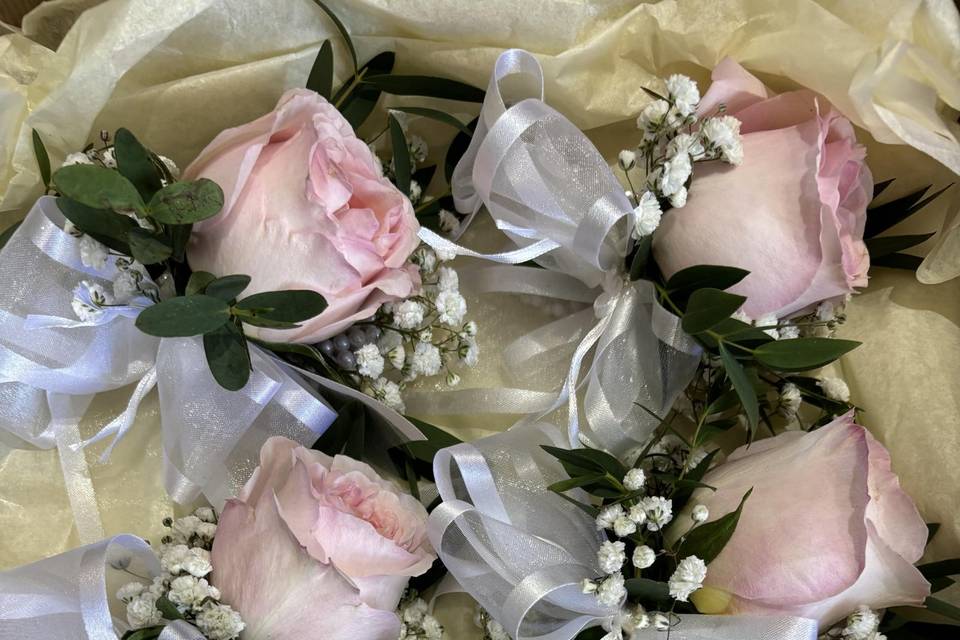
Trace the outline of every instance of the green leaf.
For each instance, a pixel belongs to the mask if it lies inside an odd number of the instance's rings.
[[[425,192],[430,184],[436,171],[436,165],[428,165],[420,168],[411,175],[411,180],[416,182],[421,186],[423,191]],[[438,204],[446,198],[437,198],[430,201],[431,205],[433,202]],[[418,217],[421,215],[423,210],[418,208]]]
[[[135,186],[117,171],[93,165],[73,165],[57,169],[52,178],[56,189],[63,195],[88,207],[96,209],[105,209],[144,212],[144,203]]]
[[[128,234],[134,229],[139,228],[136,222],[129,217],[109,210],[92,208],[78,202],[65,197],[59,197],[56,201],[58,207],[66,219],[73,223],[78,229],[114,250],[127,255],[131,255],[131,251],[128,241]]]
[[[185,295],[193,295],[203,293],[208,285],[217,278],[214,274],[204,271],[194,271],[191,275],[186,286]]]
[[[207,283],[205,293],[208,295],[216,297],[229,303],[238,297],[240,293],[248,287],[251,280],[250,276],[238,274],[221,277]]]
[[[34,129],[32,132],[32,140],[34,153],[40,173],[45,189],[49,188],[51,179],[51,166],[48,153],[38,131]]]
[[[715,288],[701,288],[693,292],[681,321],[682,328],[689,334],[697,334],[708,330],[729,317],[747,301],[745,297],[725,292]]]
[[[332,102],[340,105],[340,110],[345,119],[350,123],[354,130],[358,130],[375,108],[381,94],[380,90],[374,87],[366,85],[355,85],[349,82],[343,85],[334,98]],[[387,51],[375,56],[360,69],[360,75],[375,74],[388,74],[392,71],[395,60],[395,53]]]
[[[653,90],[646,87],[641,86],[641,89],[649,96],[655,100],[661,100],[668,101],[665,97]]]
[[[179,225],[190,224],[212,217],[220,212],[224,203],[224,195],[222,189],[214,182],[204,177],[196,181],[177,182],[165,187],[154,195],[149,204],[149,215],[156,220],[165,224]]]
[[[825,366],[861,344],[855,341],[826,338],[799,338],[795,339],[772,341],[760,346],[753,352],[756,360],[772,369],[780,371],[806,371]]]
[[[924,603],[928,610],[955,621],[960,621],[960,608],[944,601],[933,597],[927,597]]]
[[[927,523],[928,535],[926,544],[929,545],[932,541],[941,527],[941,523],[933,522]]]
[[[430,76],[414,75],[373,75],[364,78],[363,83],[375,87],[388,94],[408,96],[420,96],[479,103],[483,101],[485,94],[483,90],[454,80]]]
[[[617,458],[601,450],[584,448],[570,450],[541,444],[542,449],[562,462],[566,462],[582,468],[609,473],[619,481],[626,475],[627,469]]]
[[[720,344],[719,349],[721,360],[728,378],[736,391],[751,429],[755,428],[759,421],[759,406],[755,390],[742,366],[727,349],[724,344]]]
[[[749,271],[733,267],[712,265],[696,265],[677,272],[669,278],[665,285],[668,291],[693,291],[703,288],[710,288],[722,290],[732,287],[749,275]]]
[[[349,33],[344,25],[333,11],[320,0],[313,0],[328,16],[335,25],[340,34],[344,40],[350,54],[355,74],[358,68],[358,59],[356,50]]]
[[[917,566],[917,568],[928,580],[934,578],[956,575],[960,575],[960,557],[951,559],[933,562]]]
[[[406,138],[403,130],[398,120],[392,114],[388,116],[394,164],[394,171],[396,186],[403,194],[409,194],[411,175],[410,155]]]
[[[173,258],[180,262],[184,262],[186,247],[192,232],[192,225],[166,225],[165,233],[169,240],[173,251]]]
[[[123,635],[122,640],[156,640],[162,632],[166,625],[157,625],[155,626],[142,628],[128,631]]]
[[[641,279],[646,272],[647,267],[651,253],[653,234],[650,234],[641,238],[637,243],[632,261],[630,267],[630,280],[635,281]]]
[[[878,197],[888,186],[894,182],[894,179],[889,179],[884,181],[879,182],[874,185],[872,198],[874,199]]]
[[[334,76],[334,63],[332,46],[329,40],[325,40],[321,46],[312,67],[306,83],[306,88],[316,92],[321,96],[329,101],[332,96],[332,92]]]
[[[952,185],[952,183],[925,198],[922,198],[932,185],[928,185],[907,195],[884,204],[868,209],[864,233],[864,238],[872,238],[901,222],[921,209],[938,197]]]
[[[451,115],[439,110],[419,107],[392,107],[391,110],[399,111],[432,119],[455,128],[468,135],[472,135],[471,130],[463,123]]]
[[[337,407],[337,417],[312,446],[313,449],[321,451],[331,456],[343,453],[352,434],[358,431],[364,432],[366,428],[366,410],[360,402],[354,399],[348,399],[341,406]],[[364,440],[361,434],[359,441]],[[353,435],[353,439],[357,439],[357,435]]]
[[[934,235],[934,233],[928,233],[924,234],[876,237],[865,240],[865,243],[870,254],[871,259],[882,257],[920,244]]]
[[[922,265],[923,258],[907,254],[898,253],[894,253],[883,256],[877,258],[871,257],[871,266],[875,266],[915,271]]]
[[[231,391],[238,391],[245,386],[250,377],[251,365],[249,352],[246,340],[241,330],[232,322],[227,322],[214,330],[204,334],[203,339],[204,349],[209,368],[216,381],[224,388]]]
[[[165,596],[160,596],[156,602],[156,606],[166,620],[181,620],[184,618],[175,605]]]
[[[323,297],[318,293],[310,290],[288,290],[253,294],[237,302],[234,309],[244,312],[242,316],[245,322],[251,317],[286,323],[294,323],[307,320],[319,314],[326,308],[327,304]]]
[[[0,234],[0,249],[2,249],[9,241],[12,236],[21,225],[23,220],[21,220],[14,223],[1,233]]]
[[[732,537],[738,524],[745,502],[751,494],[753,489],[751,487],[743,496],[736,510],[723,516],[716,520],[699,525],[687,534],[681,546],[681,556],[695,555],[708,564],[717,557]]]
[[[429,441],[437,444],[439,448],[444,448],[460,444],[461,440],[444,430],[411,416],[405,416]]]
[[[608,477],[606,473],[601,474],[587,475],[560,481],[553,483],[546,488],[551,491],[561,493],[569,490],[604,481]]]
[[[130,248],[133,257],[144,265],[156,264],[164,261],[172,255],[172,248],[155,235],[146,230],[139,227],[134,227],[128,233],[127,238]]]
[[[572,504],[589,515],[594,518],[599,514],[599,509],[591,505],[582,503],[563,493],[555,493],[553,494]]]
[[[122,128],[116,132],[114,146],[117,165],[117,170],[134,185],[144,201],[148,201],[158,191],[162,188],[161,176],[151,154],[128,129]]]
[[[638,600],[644,603],[669,603],[672,599],[669,592],[669,588],[667,583],[652,580],[645,578],[630,578],[625,581],[625,585],[628,594],[632,600]]]
[[[144,309],[137,318],[135,324],[144,333],[160,337],[190,337],[204,334],[219,328],[230,320],[230,306],[224,301],[208,295],[198,294],[188,296],[174,297]]]
[[[455,136],[447,150],[444,161],[444,173],[446,181],[449,185],[454,169],[463,155],[468,149],[479,118],[478,116],[466,126],[471,132],[471,134],[460,132]]]

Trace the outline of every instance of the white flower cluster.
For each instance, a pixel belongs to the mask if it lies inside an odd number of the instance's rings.
[[[476,340],[477,324],[466,320],[467,304],[459,289],[459,277],[455,270],[443,264],[453,256],[442,256],[426,245],[421,245],[410,259],[420,270],[422,285],[420,293],[408,299],[383,305],[371,323],[356,325],[343,334],[319,344],[321,351],[333,360],[340,369],[353,375],[361,390],[400,412],[404,411],[402,391],[406,384],[420,377],[429,377],[444,373],[446,383],[452,387],[460,383],[460,377],[455,370],[460,364],[471,368],[479,362],[479,348]]]
[[[668,201],[673,208],[683,207],[686,203],[694,162],[720,160],[736,165],[742,163],[743,153],[739,121],[731,116],[718,115],[699,122],[696,112],[701,97],[697,84],[686,76],[675,74],[666,79],[667,97],[654,100],[643,109],[637,120],[637,125],[643,135],[643,140],[636,150],[622,150],[618,158],[618,164],[625,173],[632,190],[627,194],[634,200],[634,236],[640,238],[650,235],[658,227],[662,215],[661,202]],[[644,191],[633,190],[630,174],[633,170],[642,172]]]
[[[482,630],[483,636],[483,640],[512,640],[502,625],[492,618],[487,611],[483,609],[479,604],[475,610],[473,621],[476,627]]]
[[[118,256],[114,263],[119,272],[112,284],[112,291],[108,291],[104,286],[96,282],[87,280],[81,281],[74,290],[71,306],[77,317],[84,322],[97,322],[107,318],[111,308],[122,307],[136,307],[141,308],[160,301],[160,290],[152,280],[142,264],[126,256]],[[82,258],[84,265],[93,268],[102,268],[106,263],[106,248],[90,238],[90,240],[103,248],[103,262],[96,265]],[[83,236],[81,243],[90,236]]]
[[[416,592],[410,592],[402,598],[398,611],[401,619],[401,628],[398,640],[442,640],[445,631],[435,617],[430,614],[428,605],[425,601],[417,596]]]
[[[820,636],[821,640],[886,640],[886,636],[878,630],[881,619],[880,615],[866,606],[862,605],[856,611],[846,618],[846,620],[836,625]]]
[[[127,621],[133,630],[164,624],[164,615],[161,608],[167,606],[176,608],[178,614],[198,628],[210,640],[235,640],[245,627],[238,613],[227,605],[219,602],[221,595],[218,589],[210,584],[206,578],[214,570],[209,556],[216,530],[216,516],[211,508],[205,507],[196,510],[193,515],[175,520],[168,519],[163,522],[171,531],[163,538],[159,553],[162,574],[154,577],[150,586],[136,581],[124,585],[117,593],[117,598],[126,604]]]
[[[82,151],[68,154],[61,166],[63,167],[75,165],[92,165],[104,167],[110,169],[116,169],[117,165],[114,147],[109,144],[109,132],[101,131],[100,137],[105,146],[99,149],[92,146]],[[158,154],[157,157],[163,165],[164,173],[168,174],[160,180],[164,187],[169,183],[167,176],[175,180],[179,178],[180,170],[171,159]]]

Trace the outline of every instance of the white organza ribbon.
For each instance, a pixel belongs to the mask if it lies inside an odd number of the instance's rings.
[[[500,410],[528,414],[523,422],[532,423],[565,406],[569,446],[585,443],[620,455],[644,442],[657,423],[647,412],[664,413],[690,380],[700,359],[697,344],[679,329],[679,320],[659,305],[651,282],[629,280],[625,266],[634,212],[623,189],[596,148],[571,122],[543,102],[543,77],[537,60],[527,52],[509,49],[497,61],[472,143],[453,173],[452,186],[457,207],[472,216],[483,206],[518,249],[492,254],[480,254],[423,228],[421,238],[435,248],[502,264],[536,261],[546,269],[492,265],[464,278],[465,291],[518,292],[568,301],[593,303],[593,308],[548,324],[506,346],[503,357],[504,368],[521,377],[536,367],[536,360],[551,352],[566,352],[569,366],[559,392],[545,398],[543,392],[516,389],[487,392],[486,399],[498,398]],[[449,400],[411,395],[407,404],[414,411],[437,413],[461,406],[471,390],[445,394]]]
[[[136,576],[151,578],[160,574],[160,565],[154,552],[146,542],[135,536],[123,534],[5,572],[0,573],[0,640],[23,640],[27,638],[66,640],[116,640],[129,627],[126,623],[112,618],[109,605],[108,573],[127,573],[121,583],[129,582]],[[205,636],[189,623],[181,620],[167,624],[158,640],[204,640]]]
[[[251,350],[252,370],[250,380],[242,390],[233,393],[220,387],[209,372],[200,338],[160,339],[143,334],[134,325],[135,314],[113,307],[108,322],[78,322],[71,306],[75,288],[83,281],[101,285],[109,292],[118,273],[113,256],[101,270],[87,267],[80,260],[79,240],[63,230],[64,220],[52,196],[40,199],[0,253],[0,427],[31,446],[58,449],[80,539],[84,544],[104,537],[93,487],[82,446],[111,436],[114,444],[132,427],[140,402],[155,386],[159,393],[166,487],[173,500],[187,504],[203,494],[217,507],[239,489],[259,463],[259,448],[271,435],[282,435],[310,446],[335,418],[335,413],[297,372],[257,348]],[[79,424],[95,394],[137,383],[126,410],[87,442],[80,441]]]

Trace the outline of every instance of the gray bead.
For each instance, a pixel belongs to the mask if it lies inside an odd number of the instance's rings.
[[[365,329],[368,344],[369,343],[376,342],[382,333],[380,328],[376,326],[372,325],[368,325]]]
[[[347,332],[347,336],[353,349],[358,349],[366,344],[366,332],[361,327],[352,327]]]
[[[322,353],[327,356],[331,357],[335,354],[336,349],[332,341],[328,339],[320,343],[319,347]]]
[[[356,367],[356,359],[353,353],[349,351],[341,351],[336,356],[336,364],[346,371],[353,371]]]
[[[336,351],[345,352],[351,351],[351,343],[349,339],[346,335],[342,334],[333,338],[333,343]]]

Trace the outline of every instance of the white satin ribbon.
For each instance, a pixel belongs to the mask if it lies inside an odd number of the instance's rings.
[[[119,574],[125,570],[128,583],[134,575],[151,578],[160,574],[160,565],[152,548],[139,537],[123,534],[21,567],[0,574],[0,640],[22,640],[29,638],[67,640],[116,640],[130,627],[123,620],[113,620],[110,610],[111,594],[107,594],[109,573]],[[163,629],[158,640],[205,640],[205,636],[187,621],[172,621]]]
[[[257,348],[251,349],[252,372],[249,383],[237,393],[224,390],[213,378],[206,363],[201,338],[158,339],[140,332],[134,325],[135,313],[114,313],[107,322],[75,323],[71,304],[76,286],[84,279],[110,289],[118,271],[112,256],[101,270],[81,263],[78,239],[63,231],[64,219],[53,197],[41,197],[0,254],[0,427],[34,448],[57,447],[81,541],[85,543],[102,538],[104,534],[83,446],[112,436],[113,441],[104,456],[134,424],[139,404],[154,387],[159,391],[166,487],[175,502],[190,503],[203,493],[215,506],[236,493],[258,464],[260,447],[270,435],[283,435],[310,446],[335,418],[335,413],[297,372]],[[79,424],[95,394],[137,383],[125,411],[86,442],[81,442]]]
[[[652,283],[629,280],[624,269],[634,212],[624,190],[592,143],[568,120],[543,102],[543,76],[537,60],[526,51],[508,50],[497,59],[475,135],[453,175],[452,188],[458,208],[472,216],[482,205],[517,248],[493,254],[477,253],[424,228],[419,237],[439,249],[496,263],[463,280],[463,290],[518,292],[563,300],[593,303],[594,315],[588,312],[561,319],[518,339],[503,350],[503,363],[509,372],[521,379],[546,353],[567,353],[567,371],[552,401],[544,402],[543,392],[489,391],[486,399],[496,398],[498,407],[530,409],[522,423],[534,423],[563,408],[571,448],[585,443],[621,455],[644,442],[657,423],[644,408],[658,414],[666,412],[694,374],[699,358],[699,346],[680,330],[679,319],[659,306]],[[411,393],[407,405],[417,412],[456,413],[465,391],[430,398]],[[547,269],[499,266],[535,260]]]

